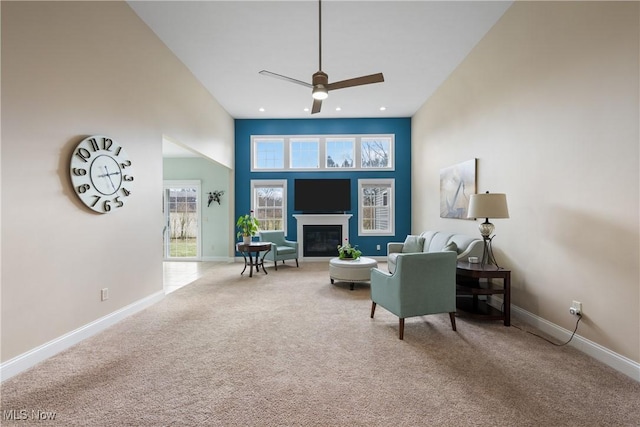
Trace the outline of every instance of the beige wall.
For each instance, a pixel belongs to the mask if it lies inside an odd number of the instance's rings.
[[[2,266],[1,289],[2,345],[1,358],[3,362],[162,290],[162,136],[168,135],[228,167],[233,167],[233,120],[124,2],[2,2]],[[70,187],[69,159],[75,145],[84,137],[93,134],[107,134],[124,146],[134,163],[135,184],[131,198],[122,210],[104,215],[94,214],[81,204]],[[110,299],[100,303],[100,288],[109,287]]]
[[[582,301],[584,314],[578,334],[636,362],[640,361],[639,172],[639,11],[638,2],[612,3],[572,2],[516,2],[431,99],[418,111],[413,120],[413,230],[442,229],[477,234],[477,222],[439,218],[439,169],[476,157],[478,191],[506,192],[512,218],[492,221],[496,226],[495,247],[499,261],[513,269],[512,304],[568,330],[573,330],[576,318],[567,313],[572,300]]]

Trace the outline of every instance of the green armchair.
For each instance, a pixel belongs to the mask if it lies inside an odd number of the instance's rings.
[[[371,270],[371,318],[373,318],[377,303],[399,317],[399,339],[403,340],[405,318],[440,313],[449,313],[452,329],[456,331],[455,317],[456,305],[456,253],[449,251],[444,252],[398,254],[397,259],[396,269],[392,275],[376,268]]]
[[[269,260],[274,262],[275,269],[277,272],[277,262],[280,261],[295,259],[296,263],[296,267],[299,267],[298,260],[298,242],[286,240],[283,231],[259,231],[259,237],[260,241],[270,242],[272,243],[270,251],[266,253],[263,260]]]

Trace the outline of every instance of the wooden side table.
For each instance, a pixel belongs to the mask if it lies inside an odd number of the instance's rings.
[[[456,304],[457,308],[473,317],[481,318],[491,320],[503,320],[505,326],[510,326],[510,275],[511,271],[491,265],[472,264],[467,262],[458,262],[456,274]],[[490,306],[484,301],[479,300],[479,295],[494,295],[497,294],[503,294],[504,307],[503,311],[498,310]],[[502,279],[502,285],[493,283],[489,280],[486,282],[480,282],[480,279]]]
[[[249,265],[250,269],[250,278],[252,276],[254,265],[257,273],[262,266],[262,271],[266,274],[268,274],[264,266],[264,258],[267,252],[271,251],[271,242],[253,242],[246,244],[240,242],[236,244],[236,250],[242,254],[245,263],[244,268],[241,273],[241,276]],[[261,259],[260,256],[260,252],[265,252]],[[252,254],[255,254],[255,261],[253,258]]]

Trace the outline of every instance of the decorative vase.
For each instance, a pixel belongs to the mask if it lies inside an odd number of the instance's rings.
[[[252,240],[252,236],[248,235],[244,235],[243,238],[243,244],[247,245],[251,243]]]

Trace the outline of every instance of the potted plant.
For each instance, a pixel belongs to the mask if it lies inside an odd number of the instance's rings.
[[[250,214],[241,215],[237,220],[236,225],[238,229],[237,236],[239,239],[242,235],[244,245],[245,244],[249,244],[251,242],[251,238],[258,232],[259,228],[259,222],[253,215],[253,211],[250,211]]]
[[[362,252],[358,249],[357,250],[357,245],[352,247],[346,238],[344,245],[338,245],[338,253],[340,259],[345,259],[350,260],[348,259],[356,260],[361,256]]]

